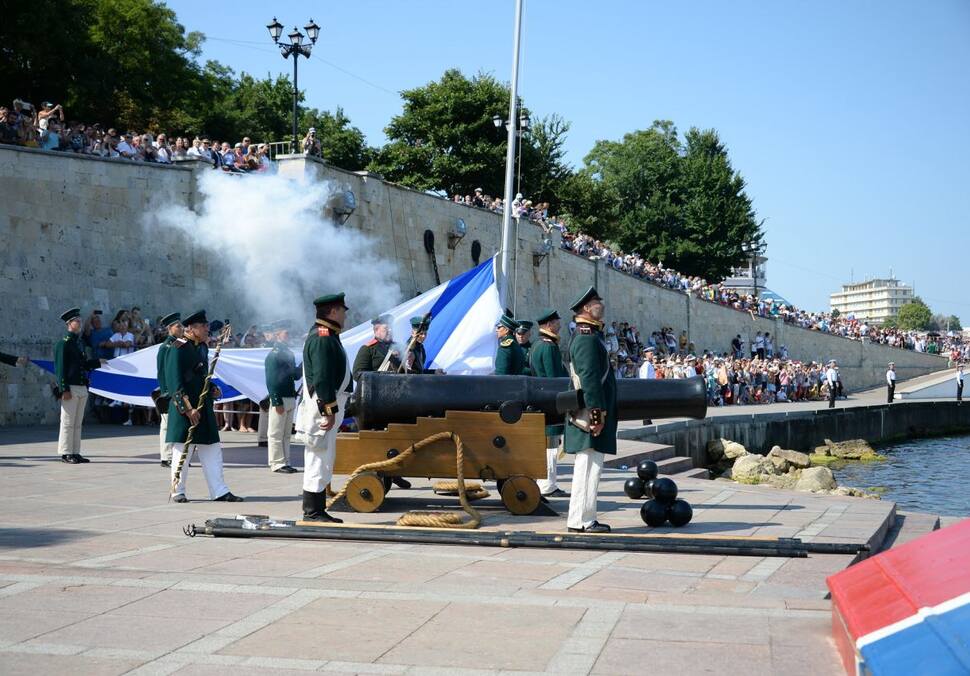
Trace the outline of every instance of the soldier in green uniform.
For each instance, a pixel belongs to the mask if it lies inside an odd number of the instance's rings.
[[[54,361],[56,385],[58,389],[61,409],[58,448],[62,461],[72,464],[86,463],[90,460],[80,455],[80,447],[82,426],[88,395],[88,372],[99,367],[101,363],[99,359],[89,359],[85,357],[80,335],[82,326],[79,308],[73,308],[61,314],[61,319],[67,325],[65,335],[54,344]]]
[[[532,347],[531,334],[533,326],[533,322],[526,320],[516,320],[519,325],[515,332],[515,338],[523,350],[526,365],[530,365],[530,351]]]
[[[518,327],[518,323],[506,312],[501,317],[496,326],[496,332],[498,339],[498,347],[495,359],[495,375],[528,375],[527,366],[522,348],[512,334]]]
[[[172,444],[167,441],[168,413],[171,396],[166,379],[166,359],[169,354],[172,343],[182,336],[182,329],[180,313],[176,312],[163,317],[160,324],[167,329],[168,334],[165,339],[160,345],[156,357],[158,388],[155,402],[161,418],[159,435],[161,467],[170,467],[172,456]]]
[[[362,372],[396,372],[401,364],[400,355],[393,345],[390,325],[392,318],[388,315],[383,315],[371,321],[375,336],[360,348],[356,356],[352,369],[352,376],[355,381]]]
[[[616,455],[617,405],[615,375],[611,366],[603,332],[605,307],[595,288],[590,287],[571,308],[575,314],[576,330],[569,347],[570,355],[570,375],[573,389],[582,391],[585,408],[568,414],[564,438],[564,452],[575,454],[575,461],[567,525],[570,532],[608,533],[611,527],[596,520],[598,486],[604,461],[604,454]]]
[[[267,345],[272,348],[265,358],[265,376],[268,393],[269,409],[265,414],[268,418],[268,461],[271,471],[286,474],[291,474],[297,472],[289,463],[291,429],[293,420],[296,398],[295,383],[302,378],[302,370],[297,368],[295,357],[288,345],[290,325],[284,320],[273,325],[272,341]]]
[[[314,301],[316,319],[306,338],[303,354],[303,373],[304,379],[301,402],[297,416],[297,431],[303,436],[305,444],[303,494],[303,520],[341,523],[343,521],[325,512],[326,502],[325,490],[332,478],[336,447],[336,437],[345,414],[346,403],[354,386],[347,356],[339,336],[346,318],[345,293],[318,296]]]
[[[539,330],[539,338],[530,351],[530,369],[536,377],[552,378],[566,377],[569,375],[564,366],[559,344],[560,318],[556,310],[546,310],[537,319]],[[547,478],[538,482],[541,494],[545,497],[568,497],[568,494],[557,486],[557,458],[564,425],[546,425],[547,447]]]
[[[208,350],[209,326],[204,309],[200,310],[183,319],[184,337],[175,339],[169,348],[170,352],[165,359],[165,381],[171,397],[168,416],[167,442],[173,444],[172,483],[184,450],[186,455],[177,486],[173,491],[172,500],[178,503],[188,502],[185,493],[186,479],[192,452],[196,452],[201,463],[211,499],[216,501],[239,502],[244,499],[231,493],[224,481],[222,448],[213,403],[222,395],[217,386],[212,385],[202,406],[198,406],[200,397],[209,368]],[[191,425],[195,425],[190,449],[183,448]]]
[[[26,356],[20,356],[12,355],[0,352],[0,363],[6,364],[12,366],[23,366],[27,364],[29,360]]]

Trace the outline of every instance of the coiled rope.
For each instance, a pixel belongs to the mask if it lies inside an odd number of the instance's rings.
[[[438,432],[412,445],[396,456],[386,460],[365,464],[355,469],[339,492],[327,502],[327,509],[346,495],[347,489],[354,478],[365,472],[379,471],[395,469],[402,465],[404,461],[420,449],[442,440],[449,439],[456,445],[456,481],[459,499],[463,510],[470,518],[465,522],[462,515],[454,512],[411,511],[401,516],[396,523],[400,526],[413,526],[462,529],[477,529],[481,523],[481,514],[470,505],[464,480],[463,467],[463,444],[460,437],[451,432]]]

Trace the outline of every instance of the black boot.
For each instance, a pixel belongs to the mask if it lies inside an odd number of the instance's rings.
[[[303,520],[308,521],[323,522],[342,523],[342,520],[330,515],[325,511],[326,505],[326,496],[325,492],[316,493],[307,491],[303,491]]]
[[[78,460],[76,458],[74,454],[65,454],[60,456],[63,462],[71,464],[78,464]]]

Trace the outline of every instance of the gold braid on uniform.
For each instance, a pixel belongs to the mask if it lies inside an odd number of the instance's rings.
[[[406,459],[419,450],[436,442],[446,439],[452,440],[456,449],[456,481],[459,500],[464,511],[471,518],[464,522],[461,515],[455,512],[442,512],[412,511],[401,516],[396,523],[400,526],[409,526],[466,529],[477,529],[481,522],[481,514],[470,505],[467,493],[470,488],[465,486],[463,470],[463,444],[460,438],[452,432],[439,432],[413,444],[398,455],[386,460],[365,464],[354,470],[341,490],[327,502],[327,509],[345,496],[348,487],[353,479],[362,473],[394,469],[400,467]]]

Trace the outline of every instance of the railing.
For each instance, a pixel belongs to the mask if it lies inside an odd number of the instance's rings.
[[[289,154],[293,154],[294,150],[292,141],[279,141],[277,142],[270,142],[266,144],[268,148],[270,160],[274,161],[278,155]]]

